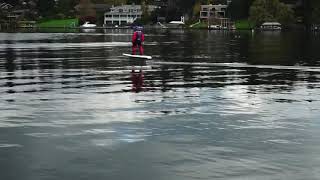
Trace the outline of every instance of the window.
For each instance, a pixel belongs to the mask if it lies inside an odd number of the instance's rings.
[[[206,12],[201,12],[201,17],[207,17],[208,15],[208,13]]]
[[[112,21],[106,21],[105,24],[110,25],[112,24]]]

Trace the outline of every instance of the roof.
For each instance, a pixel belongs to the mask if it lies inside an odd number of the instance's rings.
[[[280,26],[282,25],[278,22],[266,22],[261,25],[263,26]]]
[[[142,12],[108,12],[106,13],[104,14],[106,15],[142,15]]]
[[[228,5],[222,4],[209,4],[205,5],[201,5],[201,7],[222,7],[220,8],[226,7],[224,8],[228,7]]]
[[[142,15],[142,9],[141,5],[124,5],[120,6],[115,6],[111,8],[110,7],[110,11],[105,13],[105,15]],[[148,11],[151,12],[155,10],[159,6],[148,5]],[[123,11],[120,11],[121,10]],[[132,10],[134,11],[131,11]]]
[[[142,8],[141,5],[122,5],[120,6],[115,6],[110,9],[141,9]],[[150,5],[148,5],[149,10],[150,9],[154,9],[158,8],[158,6]]]
[[[6,3],[0,3],[0,9],[9,9],[14,7],[10,4]]]

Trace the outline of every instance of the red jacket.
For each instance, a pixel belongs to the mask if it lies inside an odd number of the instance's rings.
[[[138,36],[138,33],[141,33],[141,42],[145,41],[144,40],[144,33],[141,31],[135,31],[132,37],[132,41],[133,43],[137,40]]]

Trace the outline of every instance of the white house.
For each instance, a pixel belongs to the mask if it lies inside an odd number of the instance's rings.
[[[124,25],[133,23],[135,20],[141,18],[143,11],[142,13],[142,9],[141,5],[123,5],[121,6],[117,6],[110,8],[110,11],[105,13],[104,16],[104,24],[105,26],[116,25]],[[153,11],[158,8],[157,6],[149,5],[147,9],[148,9],[149,13]]]
[[[225,18],[226,14],[226,12],[228,5],[224,5],[220,4],[216,5],[208,4],[210,5],[201,5],[200,18],[201,19],[206,20],[210,17],[221,18]]]

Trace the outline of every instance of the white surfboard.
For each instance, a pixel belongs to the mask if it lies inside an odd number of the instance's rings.
[[[142,55],[136,55],[126,54],[124,53],[123,55],[128,57],[137,58],[148,59],[152,59],[152,56]]]
[[[125,66],[124,69],[129,70],[141,70],[139,69],[144,70],[152,70],[152,66]]]

